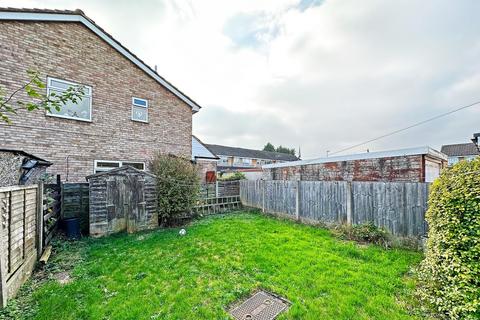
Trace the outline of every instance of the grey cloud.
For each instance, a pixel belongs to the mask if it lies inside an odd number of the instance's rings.
[[[299,141],[295,136],[295,127],[287,120],[282,119],[273,113],[259,111],[254,113],[249,112],[233,111],[217,106],[205,106],[205,110],[203,110],[194,116],[194,132],[199,138],[205,142],[215,144],[223,144],[242,147],[253,148],[262,148],[267,142],[271,142],[276,145],[283,144],[281,145],[297,148]]]
[[[471,86],[462,92],[452,92],[453,88],[480,72],[478,60],[478,33],[480,22],[475,17],[478,4],[452,6],[452,2],[422,2],[423,9],[417,11],[415,3],[404,4],[379,2],[374,6],[369,6],[363,14],[354,15],[347,19],[337,19],[336,31],[342,38],[340,47],[335,52],[325,49],[322,38],[316,37],[315,30],[301,37],[296,46],[292,47],[291,57],[301,60],[307,73],[287,78],[278,83],[273,83],[258,91],[258,99],[265,108],[290,115],[303,125],[298,129],[305,151],[309,156],[324,155],[326,150],[335,150],[364,141],[452,109],[480,98]],[[351,151],[361,151],[367,148],[388,149],[430,144],[438,148],[442,143],[467,141],[474,130],[480,131],[480,106],[472,109],[379,141]]]

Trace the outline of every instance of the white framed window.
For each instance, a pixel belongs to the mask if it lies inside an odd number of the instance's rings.
[[[54,93],[57,95],[62,95],[68,88],[73,87],[83,86],[84,90],[82,98],[75,103],[70,101],[63,105],[59,111],[52,107],[50,111],[46,111],[48,116],[91,122],[92,118],[92,91],[91,87],[68,81],[49,77],[47,79],[47,95]]]
[[[148,101],[144,99],[133,97],[132,98],[132,115],[131,120],[136,121],[148,123]]]
[[[103,172],[122,167],[123,166],[127,166],[127,165],[143,171],[145,170],[145,163],[143,162],[127,161],[121,161],[99,160],[95,160],[94,163],[94,172],[96,173]]]

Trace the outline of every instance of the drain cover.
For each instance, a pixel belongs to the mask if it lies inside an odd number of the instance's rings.
[[[273,320],[282,312],[288,309],[290,302],[285,299],[263,291],[259,291],[249,298],[238,305],[236,305],[230,310],[230,314],[237,320]]]

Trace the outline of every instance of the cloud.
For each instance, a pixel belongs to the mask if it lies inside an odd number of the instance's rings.
[[[480,10],[480,2],[468,0],[385,1],[381,0],[283,0],[229,1],[214,0],[194,1],[182,0],[104,1],[78,1],[3,0],[1,6],[65,8],[81,8],[98,23],[149,64],[157,64],[160,73],[204,107],[194,118],[194,132],[202,139],[210,143],[259,148],[267,142],[293,147],[301,146],[303,158],[323,156],[327,150],[334,151],[358,143],[480,99],[479,87],[480,83],[480,20],[475,16]],[[438,148],[445,143],[468,142],[473,132],[479,132],[480,107],[479,106],[349,151],[378,150],[428,145]]]

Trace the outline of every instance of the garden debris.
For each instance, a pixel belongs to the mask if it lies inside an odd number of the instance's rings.
[[[148,275],[144,272],[141,272],[135,275],[135,280],[140,280],[146,277]]]
[[[39,258],[39,262],[43,265],[45,265],[47,262],[51,254],[52,250],[52,246],[50,245],[48,246],[47,246],[40,259]]]
[[[60,272],[53,275],[54,278],[62,285],[68,284],[68,283],[72,282],[73,279],[71,277],[69,272],[65,271],[64,272]]]

